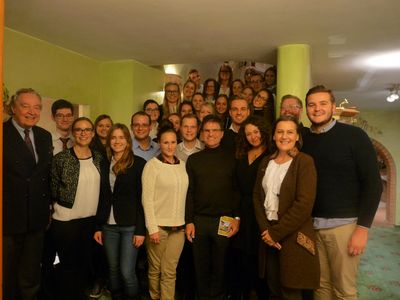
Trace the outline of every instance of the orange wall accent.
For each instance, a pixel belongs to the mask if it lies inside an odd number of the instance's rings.
[[[2,274],[3,266],[3,257],[2,244],[3,230],[2,226],[3,222],[2,221],[3,211],[2,207],[3,201],[2,197],[3,193],[2,177],[3,163],[3,115],[1,112],[0,117],[0,176],[0,283],[1,281],[0,290],[0,299],[3,299],[3,292],[2,288],[3,284],[3,278]],[[4,37],[4,0],[0,0],[0,95],[3,100],[3,59]],[[1,107],[3,110],[3,101],[2,101]]]

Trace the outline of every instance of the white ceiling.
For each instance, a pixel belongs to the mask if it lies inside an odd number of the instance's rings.
[[[246,0],[206,0],[200,1],[163,0],[5,0],[5,26],[99,60],[133,59],[149,65],[222,62],[227,60],[240,61],[256,61],[274,64],[278,45],[301,43],[310,44],[312,51],[312,79],[315,84],[323,83],[335,91],[337,98],[345,97],[361,109],[388,108],[400,109],[400,101],[388,104],[385,100],[389,84],[400,82],[400,67],[388,69],[368,67],[364,62],[369,56],[392,51],[400,51],[400,0]]]

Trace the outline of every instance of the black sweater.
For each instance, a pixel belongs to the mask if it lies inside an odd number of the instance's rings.
[[[313,211],[313,216],[324,218],[346,218],[357,217],[359,225],[370,227],[380,200],[380,196],[382,191],[382,186],[377,163],[376,153],[370,140],[366,133],[359,128],[337,122],[331,129],[324,133],[318,134],[312,133],[309,129],[303,136],[304,144],[302,151],[310,155],[314,158],[318,176],[317,191],[317,195]]]
[[[197,153],[190,155],[186,164],[186,167],[189,178],[189,184],[186,201],[186,210],[185,217],[186,223],[192,223],[195,215],[209,216],[214,217],[225,216],[239,216],[239,204],[240,198],[236,183],[235,170],[235,160],[232,153],[220,146],[213,149],[207,148]]]

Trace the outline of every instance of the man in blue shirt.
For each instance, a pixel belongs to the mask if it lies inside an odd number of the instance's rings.
[[[150,138],[150,132],[151,120],[149,116],[143,111],[139,111],[132,115],[131,120],[131,129],[134,136],[132,144],[132,147],[134,154],[141,157],[147,161],[161,153],[160,152],[159,145]]]

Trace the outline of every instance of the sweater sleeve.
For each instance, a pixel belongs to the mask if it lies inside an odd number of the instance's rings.
[[[275,241],[280,241],[297,230],[307,219],[311,217],[311,213],[315,199],[317,179],[316,170],[313,161],[311,157],[299,154],[298,160],[298,164],[296,172],[296,178],[297,178],[295,190],[295,199],[293,199],[292,204],[283,214],[281,218],[277,224],[272,226],[269,230],[271,238]]]
[[[192,158],[190,155],[186,163],[186,171],[188,175],[189,181],[189,183],[186,197],[185,212],[185,222],[186,224],[191,223],[193,223],[193,219],[194,197],[195,187],[194,176],[192,166]]]
[[[51,186],[50,184],[51,192],[51,199],[53,203],[57,201],[59,196],[59,187],[61,180],[61,171],[62,167],[61,164],[62,160],[60,159],[60,155],[57,154],[53,159],[52,161],[51,170]]]
[[[145,166],[143,171],[142,178],[142,203],[144,211],[145,221],[146,226],[149,234],[152,234],[158,232],[158,226],[155,214],[154,207],[154,201],[156,185],[157,175],[157,170],[152,160],[150,160]]]
[[[138,203],[136,221],[135,235],[140,235],[144,236],[145,234],[145,220],[143,206],[141,202]],[[142,197],[142,181],[143,169],[145,165],[145,161],[141,159],[137,158],[135,158],[138,165],[137,167],[138,169],[138,173],[136,177],[137,182],[136,185],[137,188],[136,193],[137,191],[136,199],[141,199]]]
[[[240,192],[238,186],[238,179],[236,175],[237,162],[235,159],[235,166],[234,170],[235,170],[233,178],[232,187],[233,185],[232,202],[232,213],[234,217],[240,217],[240,200],[241,202]]]
[[[360,129],[356,128],[361,133],[359,138],[354,137],[354,140],[358,141],[352,149],[356,165],[358,177],[360,182],[360,188],[359,211],[357,224],[366,227],[370,227],[379,204],[382,191],[382,185],[377,160],[376,153],[370,139],[365,132]]]

